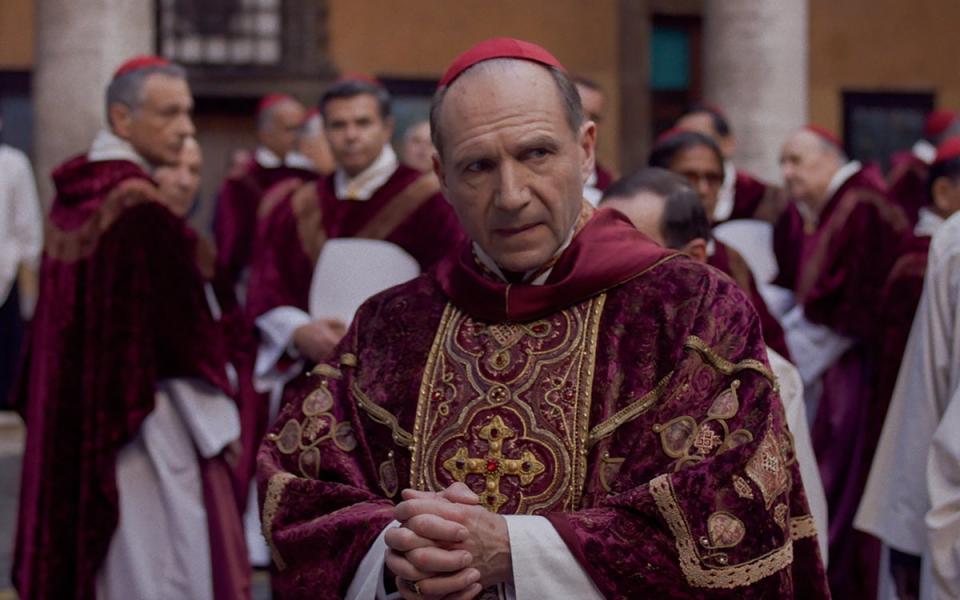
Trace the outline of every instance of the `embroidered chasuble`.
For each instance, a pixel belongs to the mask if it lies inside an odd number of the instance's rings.
[[[369,548],[388,522],[404,487],[436,491],[462,480],[491,512],[545,516],[604,597],[729,598],[828,597],[813,527],[776,386],[768,367],[758,319],[746,296],[733,282],[709,268],[655,245],[614,210],[598,210],[561,254],[543,285],[507,284],[490,277],[467,245],[415,280],[374,296],[360,309],[334,360],[313,369],[303,396],[287,404],[259,450],[258,464],[264,533],[273,551],[275,592],[282,598],[340,598]]]

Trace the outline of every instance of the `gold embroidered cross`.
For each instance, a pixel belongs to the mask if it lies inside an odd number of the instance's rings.
[[[464,482],[467,475],[478,474],[485,476],[485,486],[480,496],[482,505],[492,512],[497,512],[509,499],[500,492],[500,481],[503,476],[518,476],[522,485],[529,485],[534,479],[545,471],[545,467],[532,452],[524,450],[519,459],[504,458],[502,453],[504,440],[514,437],[516,433],[506,425],[500,416],[495,416],[488,424],[481,428],[479,438],[488,443],[488,451],[483,458],[470,457],[467,448],[462,447],[450,458],[444,461],[443,465],[456,481]]]

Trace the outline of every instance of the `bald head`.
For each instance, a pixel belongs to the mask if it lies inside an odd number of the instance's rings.
[[[791,134],[783,146],[780,159],[780,165],[787,194],[795,200],[802,202],[815,212],[819,211],[827,201],[827,192],[831,179],[847,160],[841,148],[817,134],[807,129],[801,129]]]
[[[260,144],[281,158],[295,149],[298,134],[304,122],[306,114],[303,104],[292,98],[284,98],[263,109],[257,116],[257,134]]]

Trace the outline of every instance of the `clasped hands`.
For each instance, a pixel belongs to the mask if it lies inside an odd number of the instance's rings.
[[[402,492],[403,501],[394,508],[395,518],[401,525],[386,532],[385,541],[388,548],[385,557],[385,566],[396,576],[399,592],[407,599],[468,600],[475,597],[485,588],[503,582],[512,582],[513,577],[508,528],[505,517],[488,511],[479,505],[479,497],[464,484],[457,482],[440,492],[424,492],[408,489]]]

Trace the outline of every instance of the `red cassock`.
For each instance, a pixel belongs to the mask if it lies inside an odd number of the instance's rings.
[[[880,323],[882,328],[879,339],[879,366],[877,374],[877,405],[879,414],[870,416],[876,429],[871,436],[879,437],[889,403],[892,396],[916,311],[922,294],[931,237],[910,235],[905,241],[900,255],[890,272],[880,298]]]
[[[756,219],[768,222],[775,222],[787,205],[787,200],[782,188],[765,182],[744,171],[737,169],[734,187],[734,205],[733,210],[729,217],[716,223],[717,224],[734,219]]]
[[[754,309],[736,285],[713,270],[654,244],[614,210],[600,210],[587,222],[555,264],[544,285],[506,284],[491,278],[466,244],[419,278],[376,295],[363,305],[332,360],[313,369],[306,394],[287,404],[260,449],[258,466],[264,530],[273,553],[275,590],[283,598],[342,598],[370,544],[392,519],[392,509],[403,488],[439,490],[461,480],[479,494],[484,507],[502,514],[544,515],[605,597],[708,598],[822,598],[828,595],[813,526]]]
[[[848,179],[833,195],[821,213],[818,224],[807,229],[795,206],[776,225],[775,242],[780,268],[779,283],[794,290],[808,320],[854,340],[854,344],[822,375],[823,388],[811,434],[830,511],[830,586],[836,597],[871,597],[876,582],[878,547],[873,539],[852,529],[852,522],[866,482],[886,408],[876,393],[879,337],[882,333],[880,302],[888,276],[901,251],[904,236],[908,235],[907,221],[901,209],[889,200],[881,174],[873,167],[865,167]]]
[[[928,184],[930,166],[916,156],[913,152],[905,151],[894,155],[891,159],[891,167],[887,178],[890,198],[903,209],[911,225],[915,225],[918,221],[920,208],[929,205],[931,200]]]
[[[279,181],[293,177],[308,179],[317,177],[308,170],[284,166],[269,168],[259,165],[255,160],[251,160],[242,174],[228,177],[218,195],[213,227],[218,253],[218,266],[231,283],[238,281],[250,262],[252,246],[255,234],[258,210],[262,199],[267,190]]]
[[[227,391],[225,346],[222,334],[207,305],[203,284],[213,272],[214,250],[195,236],[182,221],[160,204],[155,185],[140,167],[129,161],[90,162],[80,156],[59,167],[53,174],[57,192],[47,224],[38,303],[31,327],[16,396],[27,427],[13,580],[22,598],[94,598],[95,577],[105,557],[119,517],[115,463],[118,452],[136,435],[144,419],[153,409],[157,380],[178,377],[201,378]],[[213,566],[218,598],[236,597],[239,590],[217,579],[217,571],[242,575],[232,583],[244,581],[245,552],[226,462],[220,457],[202,462],[204,497],[208,512],[212,553],[225,563]],[[219,545],[232,526],[239,546],[230,549]]]
[[[789,361],[790,355],[782,327],[779,322],[770,312],[764,299],[758,289],[752,273],[744,258],[734,249],[715,239],[714,244],[714,253],[708,258],[707,263],[731,277],[748,295],[760,319],[764,339],[766,344]]]

